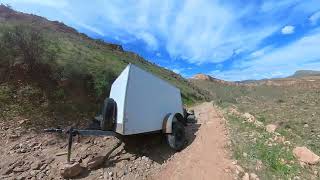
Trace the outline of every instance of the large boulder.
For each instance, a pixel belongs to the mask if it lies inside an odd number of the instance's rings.
[[[83,166],[82,168],[78,162],[76,162],[72,164],[67,163],[62,165],[62,167],[60,169],[60,173],[63,178],[72,178],[78,176],[83,170]]]
[[[320,157],[307,148],[305,147],[295,147],[293,150],[293,154],[297,157],[299,161],[312,165],[316,164],[320,161]]]

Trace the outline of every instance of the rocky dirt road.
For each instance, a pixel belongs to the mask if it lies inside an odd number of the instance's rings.
[[[154,179],[173,180],[192,180],[196,179],[201,180],[217,179],[221,180],[228,179],[232,179],[231,171],[232,167],[232,162],[229,156],[230,154],[226,148],[227,138],[227,133],[222,115],[213,107],[212,103],[204,103],[193,108],[194,109],[198,122],[199,130],[196,132],[194,141],[185,149],[181,153],[176,153],[172,159],[166,165]],[[188,131],[189,133],[195,131]],[[190,140],[190,133],[189,138]]]
[[[219,113],[215,110],[211,103],[204,103],[193,108],[199,123],[192,123],[187,126],[188,146],[182,151],[177,153],[170,149],[166,143],[165,139],[162,135],[157,134],[130,136],[125,138],[121,137],[81,137],[78,142],[74,143],[72,154],[73,161],[76,165],[72,173],[77,174],[76,179],[122,179],[126,180],[139,179],[171,179],[175,180],[182,179],[231,179],[230,166],[232,164],[225,147],[227,140],[223,119]],[[67,173],[61,168],[65,166],[66,159],[66,142],[64,136],[52,134],[38,133],[21,127],[28,120],[18,117],[23,120],[17,120],[7,123],[0,121],[0,179],[62,179],[61,172]]]

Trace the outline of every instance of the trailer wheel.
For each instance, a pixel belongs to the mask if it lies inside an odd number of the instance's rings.
[[[174,121],[172,125],[172,132],[171,134],[167,134],[167,140],[170,147],[177,151],[178,151],[182,150],[184,146],[186,141],[184,125],[180,122],[178,121]]]
[[[104,106],[102,110],[102,114],[103,118],[101,120],[100,124],[101,130],[112,130],[114,126],[115,122],[113,121],[115,121],[117,106],[115,101],[111,98],[107,98],[104,103]]]

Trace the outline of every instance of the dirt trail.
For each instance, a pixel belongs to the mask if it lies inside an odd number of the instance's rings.
[[[181,180],[179,179],[187,180],[200,179],[198,180],[217,179],[232,179],[231,173],[229,173],[232,166],[232,160],[228,157],[230,154],[226,148],[227,134],[222,116],[219,113],[213,106],[212,103],[204,103],[195,107],[194,110],[199,123],[201,125],[199,129],[196,133],[196,137],[191,145],[190,145],[180,153],[176,153],[173,157],[154,179],[173,180]]]

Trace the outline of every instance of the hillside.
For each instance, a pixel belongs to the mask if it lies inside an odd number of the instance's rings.
[[[209,92],[211,97],[212,97],[212,100],[218,103],[219,102],[227,102],[231,103],[236,101],[235,97],[237,97],[247,93],[247,88],[245,84],[235,82],[231,82],[218,79],[208,75],[202,74],[197,74],[188,80],[200,88],[204,90]]]
[[[237,160],[238,166],[240,166],[238,173],[241,177],[244,171],[254,172],[261,179],[291,179],[297,177],[304,179],[319,179],[319,165],[309,165],[298,161],[294,154],[294,148],[304,146],[308,148],[317,155],[320,155],[320,141],[319,137],[320,131],[320,123],[319,119],[320,109],[320,78],[312,73],[312,75],[295,78],[291,77],[287,78],[263,80],[243,83],[239,83],[235,85],[213,81],[209,78],[205,79],[198,79],[192,78],[191,81],[198,86],[209,91],[213,97],[214,104],[220,107],[225,113],[225,117],[228,122],[233,153],[233,157]],[[275,132],[265,132],[267,126],[276,127]]]
[[[132,63],[156,75],[180,88],[184,104],[189,105],[201,101],[207,100],[209,97],[208,93],[202,90],[185,79],[181,76],[171,71],[145,60],[136,53],[124,51],[121,45],[107,43],[100,40],[92,39],[84,34],[79,33],[74,29],[56,21],[51,21],[39,16],[17,12],[3,5],[0,5],[0,36],[1,40],[0,59],[0,100],[1,118],[8,119],[13,116],[21,115],[31,118],[36,114],[42,118],[54,119],[51,121],[56,124],[56,119],[61,119],[64,124],[68,120],[73,121],[76,119],[86,119],[93,116],[97,111],[103,99],[108,95],[111,84],[128,63]]]

